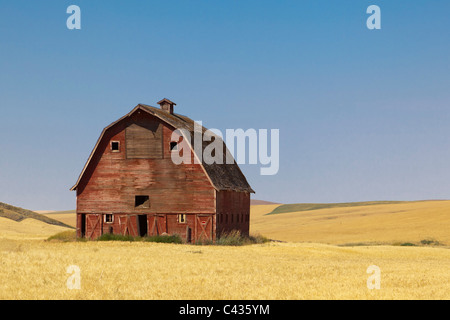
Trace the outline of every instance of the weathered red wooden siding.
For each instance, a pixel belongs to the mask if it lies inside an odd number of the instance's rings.
[[[185,241],[189,240],[194,243],[201,241],[209,240],[214,241],[216,240],[216,236],[215,232],[216,228],[215,221],[216,223],[216,218],[215,214],[186,214],[186,223],[178,223],[178,215],[170,214],[166,216],[167,222],[167,229],[169,234],[178,234]],[[190,239],[188,239],[188,232],[190,232]]]
[[[179,235],[183,241],[195,243],[199,241],[216,241],[216,214],[186,214],[186,222],[183,223],[179,222],[179,214],[150,214],[145,215],[146,223],[146,227],[145,231],[146,235],[151,236],[166,234]],[[90,239],[95,239],[104,234],[115,234],[135,236],[141,236],[138,225],[138,215],[114,214],[112,222],[105,222],[105,214],[85,214],[86,218],[86,224],[84,236]],[[81,216],[84,214],[77,214],[77,236],[81,238]]]
[[[116,214],[114,217],[114,222],[112,226],[113,228],[113,233],[117,234],[133,236],[134,237],[139,236],[139,233],[137,225],[137,216],[135,215]],[[111,224],[107,223],[104,223],[103,233],[110,233]]]
[[[143,214],[166,213],[215,213],[215,192],[200,164],[176,165],[171,161],[170,140],[173,129],[161,121],[163,129],[163,158],[151,159],[126,159],[125,128],[138,120],[133,117],[147,117],[146,121],[160,121],[156,117],[143,113],[136,112],[133,116],[118,123],[106,132],[77,188],[77,213],[98,213]],[[148,195],[150,199],[150,208],[135,208],[135,195]],[[110,151],[110,141],[119,141],[121,150],[117,153]]]
[[[77,238],[80,238],[85,236],[86,235],[82,234],[82,215],[80,214],[76,214],[76,230]]]
[[[186,223],[179,223],[178,220],[178,215],[176,214],[168,214],[166,217],[167,224],[168,228],[168,233],[171,234],[176,234],[180,235],[180,237],[186,241],[187,239],[187,228],[191,228],[191,236],[192,234],[193,236],[192,230],[194,223],[195,215],[186,215]],[[194,240],[192,236],[191,240]]]
[[[250,194],[246,192],[222,191],[218,191],[216,197],[217,213],[216,222],[218,236],[222,233],[227,233],[233,230],[239,230],[244,235],[249,235],[250,217]]]
[[[103,222],[102,215],[100,214],[90,214],[86,215],[86,232],[85,234],[87,238],[92,239],[98,238],[98,237],[102,235],[101,231],[103,227]]]
[[[178,234],[187,242],[189,233],[192,242],[216,239],[216,234],[233,230],[239,230],[246,236],[249,231],[250,194],[246,192],[220,191],[215,190],[201,165],[192,163],[176,165],[172,162],[170,146],[171,138],[174,129],[158,118],[141,111],[137,112],[115,124],[105,132],[84,174],[77,187],[77,236],[82,237],[82,214],[85,218],[84,235],[89,238],[94,239],[105,233],[139,236],[138,215],[144,215],[147,222],[147,235]],[[150,148],[143,153],[153,158],[144,158],[138,150],[127,152],[127,128],[133,124],[132,136],[138,136],[138,144],[147,139],[146,133],[135,127],[136,123],[155,129],[155,143],[162,142],[162,149]],[[135,208],[135,199],[137,195],[147,195],[150,199],[150,208]],[[120,143],[120,152],[113,152],[109,146],[112,140]],[[111,224],[105,221],[105,214],[114,214],[114,220]],[[179,223],[178,214],[186,214],[187,223]],[[185,144],[183,150],[190,150]],[[190,155],[193,160],[193,154],[191,150]]]

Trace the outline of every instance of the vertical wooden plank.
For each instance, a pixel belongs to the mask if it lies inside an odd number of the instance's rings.
[[[197,243],[198,239],[197,228],[198,220],[197,222],[198,218],[198,216],[196,213],[195,218],[194,231],[195,237],[194,235],[195,243]]]

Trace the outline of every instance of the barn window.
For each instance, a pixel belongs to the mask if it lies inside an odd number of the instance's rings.
[[[185,223],[187,222],[186,215],[187,214],[179,214],[178,217],[178,222],[181,223]]]
[[[106,214],[104,217],[104,222],[107,223],[113,223],[114,221],[114,215],[112,214]]]
[[[145,196],[139,195],[140,196],[135,196],[135,208],[149,208],[150,206],[149,196]]]
[[[178,143],[176,142],[171,142],[170,145],[170,150],[173,151],[178,151]]]
[[[120,142],[118,141],[112,141],[111,144],[111,151],[114,152],[120,152]]]

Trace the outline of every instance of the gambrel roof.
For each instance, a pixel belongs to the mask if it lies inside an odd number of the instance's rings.
[[[205,163],[202,156],[197,154],[195,148],[191,144],[191,148],[198,159],[202,159],[201,165],[209,180],[214,188],[219,191],[227,190],[234,191],[254,193],[239,167],[235,161],[231,164],[226,164],[226,154],[228,151],[224,142],[225,150],[223,154],[224,159],[222,164],[209,164]],[[108,129],[140,110],[144,111],[158,118],[175,129],[183,129],[191,135],[190,140],[193,145],[194,141],[194,121],[186,116],[170,113],[158,108],[143,104],[138,104],[133,110],[123,117],[104,128],[81,173],[76,183],[70,190],[76,190],[94,155],[103,137]],[[205,148],[210,142],[202,142],[201,153]],[[202,126],[203,134],[208,130]],[[221,139],[215,135],[215,139]]]

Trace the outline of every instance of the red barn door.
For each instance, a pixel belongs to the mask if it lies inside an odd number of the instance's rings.
[[[149,236],[153,236],[160,235],[164,233],[167,233],[166,222],[165,215],[161,214],[155,214],[153,215],[148,215],[148,234]]]
[[[199,241],[212,241],[213,227],[212,215],[206,215],[198,214],[200,215],[196,215],[196,233],[195,231],[196,242]]]
[[[86,227],[85,225],[86,231],[86,238],[89,239],[96,239],[102,235],[102,215],[100,214],[87,214],[85,219]]]
[[[124,235],[137,236],[136,216],[126,215],[121,215],[123,216],[119,216],[119,221],[120,231],[121,235]]]

